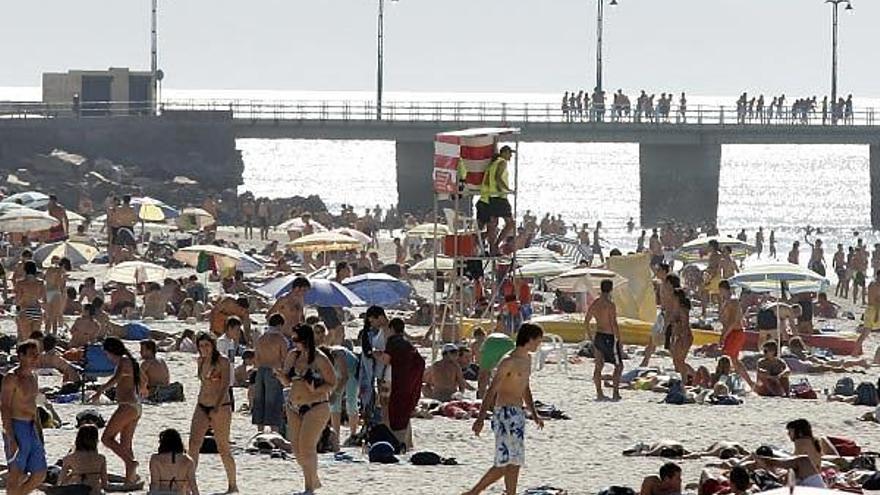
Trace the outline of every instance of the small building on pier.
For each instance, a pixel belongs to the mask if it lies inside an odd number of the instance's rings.
[[[128,68],[110,68],[106,70],[71,70],[65,73],[44,73],[42,77],[42,99],[44,103],[63,108],[70,104],[70,111],[85,116],[112,115],[150,115],[155,107],[155,97],[153,89],[152,73],[148,71],[132,71]]]

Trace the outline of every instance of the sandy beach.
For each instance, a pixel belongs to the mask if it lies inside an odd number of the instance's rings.
[[[650,443],[665,439],[680,440],[689,451],[699,451],[720,440],[738,441],[750,451],[763,444],[788,446],[784,423],[800,417],[809,418],[818,433],[844,436],[858,440],[867,450],[880,450],[880,427],[856,419],[871,408],[826,402],[821,393],[818,400],[774,399],[748,395],[741,406],[675,405],[662,404],[663,395],[651,392],[624,390],[621,402],[597,402],[591,381],[592,359],[582,359],[566,372],[551,363],[533,374],[532,387],[536,400],[556,405],[570,416],[571,420],[549,420],[543,430],[527,426],[526,465],[522,472],[520,489],[548,484],[566,490],[571,494],[592,494],[609,485],[626,485],[636,489],[644,476],[655,473],[664,460],[660,458],[624,457],[621,451],[638,442]],[[458,493],[470,488],[492,462],[494,441],[490,430],[476,438],[471,431],[471,421],[438,417],[413,420],[415,451],[429,450],[458,460],[459,466],[412,466],[404,454],[399,465],[369,464],[360,448],[345,448],[355,461],[336,461],[331,453],[318,456],[325,494],[375,494],[402,493],[421,494]],[[199,386],[195,368],[195,355],[175,352],[160,355],[169,365],[172,380],[184,384],[186,402],[158,405],[146,405],[135,436],[135,452],[146,480],[149,455],[155,451],[159,431],[172,426],[180,430],[186,440]],[[302,486],[301,473],[293,458],[285,460],[244,452],[254,431],[248,412],[234,413],[232,432],[241,493],[281,494],[298,492]],[[67,425],[45,432],[49,463],[61,458],[72,445],[76,430],[72,423],[77,412],[89,407],[77,403],[54,406]],[[201,493],[219,493],[225,489],[226,481],[218,455],[203,455],[197,472]],[[707,459],[681,461],[685,483],[696,483]],[[147,322],[155,329],[175,333],[187,328],[206,329],[206,323],[189,325],[173,320]],[[91,274],[100,280],[106,266],[89,265],[71,274],[73,284]],[[831,389],[839,375],[809,375],[815,390]],[[123,472],[122,462],[106,451],[111,474]],[[714,370],[714,359],[690,357],[691,366],[704,365]],[[116,406],[106,401],[97,407],[106,420]],[[874,334],[864,347],[871,357],[880,339]],[[6,318],[0,321],[2,331],[14,335],[13,320]],[[876,379],[876,367],[866,375],[852,374],[856,382]],[[61,381],[56,377],[40,377],[40,386],[57,385]],[[235,389],[237,407],[246,402],[245,389]],[[654,365],[673,366],[669,357],[654,357]],[[844,301],[835,300],[860,317],[862,310]],[[836,319],[838,328],[854,328],[855,322]],[[638,359],[626,360],[626,370],[637,366]],[[503,493],[500,484],[486,493]],[[408,329],[414,333],[426,330],[418,327]],[[136,343],[128,342],[129,349],[136,351]],[[631,355],[639,350],[634,347],[628,349]],[[383,243],[382,253],[390,252]]]

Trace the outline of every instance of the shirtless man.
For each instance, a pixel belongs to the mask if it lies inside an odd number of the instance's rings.
[[[18,313],[16,317],[16,322],[19,342],[25,340],[32,333],[40,330],[46,297],[46,288],[44,282],[37,277],[37,265],[32,261],[27,261],[24,265],[24,278],[17,281],[14,288],[15,300],[18,307]]]
[[[755,385],[744,366],[740,361],[739,356],[745,344],[745,333],[743,329],[743,317],[742,310],[739,300],[732,297],[731,287],[727,280],[722,280],[719,285],[719,291],[721,299],[721,305],[719,313],[719,319],[722,326],[722,330],[719,343],[722,348],[722,353],[730,358],[731,363],[738,374],[754,389]]]
[[[718,296],[718,285],[721,279],[721,265],[723,258],[717,241],[713,239],[709,243],[709,249],[708,264],[704,274],[704,299],[702,307],[702,315],[705,317],[709,303],[713,302],[713,296]]]
[[[253,403],[251,412],[252,424],[256,425],[258,433],[263,433],[266,425],[273,431],[277,431],[283,422],[283,396],[281,384],[273,372],[282,368],[288,353],[288,341],[281,330],[285,325],[285,318],[280,314],[271,312],[268,321],[269,328],[255,341],[255,360],[256,372]]]
[[[472,428],[476,435],[481,434],[488,409],[493,408],[492,425],[496,443],[494,464],[472,489],[463,495],[478,495],[503,477],[505,485],[505,493],[516,494],[520,468],[525,461],[524,438],[526,416],[523,405],[529,409],[538,428],[543,428],[543,421],[536,412],[529,382],[531,367],[530,353],[536,351],[543,339],[543,330],[537,325],[526,323],[521,326],[517,335],[516,348],[501,360],[480,408],[479,414]]]
[[[56,337],[50,334],[41,337],[38,343],[41,348],[39,367],[54,369],[62,373],[62,383],[73,383],[79,381],[82,369],[72,364],[64,358],[60,350],[56,348],[57,342]],[[36,339],[40,334],[37,332],[31,336],[31,339]]]
[[[616,306],[611,298],[614,283],[610,280],[603,280],[600,285],[601,292],[600,297],[593,301],[587,311],[584,324],[588,335],[592,334],[594,363],[595,363],[593,379],[597,394],[597,400],[607,400],[602,389],[602,370],[606,363],[614,365],[612,400],[620,400],[619,386],[621,374],[623,369],[621,340],[617,319]],[[595,317],[597,325],[595,334],[591,332],[590,324]]]
[[[82,315],[75,320],[69,331],[70,335],[70,340],[69,345],[71,348],[78,347],[82,347],[99,341],[104,335],[99,322],[95,320],[95,307],[91,304],[84,305]]]
[[[778,357],[778,344],[774,341],[764,342],[763,349],[764,356],[758,360],[757,367],[757,385],[755,389],[757,395],[773,397],[788,397],[790,392],[789,383],[789,376],[790,372],[786,363]]]
[[[835,297],[847,297],[844,295],[844,284],[848,284],[848,280],[846,276],[847,271],[846,254],[843,248],[843,244],[838,244],[832,262],[832,267],[838,279],[838,282],[835,289]]]
[[[58,220],[59,224],[49,229],[49,242],[56,242],[66,239],[69,232],[69,222],[66,210],[58,203],[57,198],[54,194],[50,195],[47,209],[47,213]]]
[[[46,455],[40,434],[36,400],[38,392],[38,382],[34,372],[39,362],[39,348],[37,342],[29,339],[18,344],[16,351],[20,364],[4,375],[0,397],[0,415],[2,419],[6,458],[8,464],[7,493],[11,495],[23,495],[35,491],[42,483],[45,478],[47,470]]]
[[[97,297],[103,297],[103,293],[99,293],[96,287],[96,281],[94,277],[88,277],[83,280],[83,284],[79,291],[79,297],[78,302],[83,302],[90,303]]]
[[[256,209],[256,205],[252,195],[250,193],[246,193],[241,200],[241,211],[244,222],[245,238],[251,240],[253,239],[253,227]]]
[[[808,268],[818,274],[824,277],[826,272],[824,257],[824,250],[822,247],[822,242],[820,238],[811,243],[805,235],[805,241],[811,248],[811,254],[808,263]]]
[[[677,275],[671,274],[669,265],[662,263],[657,266],[656,273],[656,280],[654,281],[656,298],[660,311],[657,317],[656,323],[662,329],[662,333],[658,335],[652,335],[652,341],[645,347],[643,359],[640,365],[642,367],[648,367],[651,358],[658,344],[668,349],[669,336],[669,331],[668,316],[675,307],[674,290],[680,288],[681,284],[680,279]]]
[[[131,313],[136,307],[136,294],[130,289],[123,285],[118,285],[110,294],[110,305],[109,309],[111,314],[125,316]]]
[[[141,384],[141,396],[148,397],[152,396],[158,389],[169,385],[170,381],[170,374],[167,365],[164,360],[156,357],[157,349],[157,345],[155,341],[151,340],[144,340],[140,342],[141,368],[142,377]]]
[[[249,300],[245,297],[234,298],[230,296],[223,296],[206,315],[209,319],[210,325],[210,329],[215,338],[218,338],[226,332],[226,323],[229,317],[234,316],[241,320],[245,331],[244,334],[248,342],[253,342],[251,332],[251,323],[249,315]]]
[[[730,246],[725,246],[723,250],[721,264],[721,273],[722,279],[728,279],[734,276],[739,270],[739,268],[732,256],[732,250]]]
[[[659,476],[649,476],[644,479],[640,488],[639,495],[677,495],[682,493],[682,470],[675,462],[667,462],[659,469]]]
[[[68,272],[72,270],[71,264],[69,258],[63,258],[55,265],[45,271],[46,297],[46,304],[44,318],[46,332],[52,334],[56,334],[59,326],[63,325],[63,318],[64,308],[66,304],[66,289],[68,278]]]
[[[857,246],[853,255],[851,265],[853,272],[853,291],[852,295],[854,304],[858,304],[859,300],[860,288],[862,289],[861,294],[861,303],[865,304],[867,299],[865,290],[866,278],[866,274],[868,266],[868,257],[862,240],[858,238]]]
[[[652,266],[656,266],[663,262],[663,252],[662,245],[659,238],[656,227],[652,230],[652,234],[649,239],[649,243],[648,247],[651,257],[650,263]]]
[[[296,326],[304,322],[304,297],[306,293],[312,286],[306,277],[297,277],[292,283],[290,291],[285,295],[277,299],[273,306],[267,311],[267,314],[280,314],[284,320],[284,324],[281,330],[284,335],[288,336],[292,335],[292,329]]]
[[[144,302],[143,311],[143,316],[161,320],[165,318],[167,314],[168,302],[168,298],[166,294],[158,283],[152,282],[147,284],[143,298]]]
[[[471,390],[475,389],[465,381],[462,370],[457,361],[459,350],[455,344],[444,344],[442,351],[442,358],[425,370],[423,381],[423,393],[425,397],[443,402],[450,401],[455,393],[462,392],[466,389]]]
[[[131,205],[131,197],[128,195],[124,195],[122,204],[112,209],[112,222],[110,220],[111,216],[108,212],[108,223],[111,227],[111,262],[116,262],[124,248],[131,245],[132,239],[128,239],[128,235],[123,236],[119,234],[121,229],[127,229],[133,238],[134,227],[138,220],[138,216]]]

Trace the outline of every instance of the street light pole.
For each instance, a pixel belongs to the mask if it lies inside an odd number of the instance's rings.
[[[382,108],[383,86],[383,62],[384,40],[384,0],[378,0],[378,23],[377,46],[377,92],[376,115],[376,120],[382,120]]]
[[[158,97],[158,81],[159,83],[158,70],[157,43],[157,16],[158,0],[152,0],[151,19],[151,75],[152,101],[150,109],[151,114],[155,115],[157,113]]]
[[[831,92],[832,124],[836,124],[838,115],[840,111],[838,108],[838,93],[837,89],[838,71],[838,34],[839,6],[842,2],[846,4],[846,10],[852,10],[852,6],[849,0],[826,0],[826,3],[832,4],[832,71]]]
[[[598,9],[597,20],[597,42],[596,83],[595,91],[601,93],[603,85],[603,63],[602,59],[603,39],[604,13],[604,0],[597,0]]]

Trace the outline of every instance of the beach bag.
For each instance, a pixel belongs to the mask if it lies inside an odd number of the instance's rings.
[[[402,445],[388,426],[384,424],[374,424],[369,430],[367,437],[367,444],[371,446],[378,443],[387,443],[393,447],[393,454],[398,454],[403,453],[405,449],[403,443]]]
[[[855,395],[855,385],[853,379],[849,377],[844,377],[837,380],[834,389],[834,395],[843,396],[850,396]]]
[[[597,493],[599,495],[636,495],[636,493],[631,487],[613,485],[603,489]]]
[[[880,403],[880,396],[878,396],[878,389],[872,382],[861,382],[855,390],[856,399],[853,405],[859,405],[875,407]]]
[[[791,386],[791,394],[794,398],[801,399],[817,399],[818,395],[812,387],[810,383],[806,378],[802,378],[799,382]]]
[[[827,436],[828,441],[835,447],[840,456],[853,457],[861,454],[861,449],[853,440],[843,437]]]
[[[395,455],[395,448],[388,442],[378,442],[374,444],[371,444],[368,453],[368,458],[371,463],[375,462],[378,463],[387,464],[398,463],[399,461]]]
[[[158,403],[175,402],[183,402],[185,399],[183,385],[178,382],[173,382],[166,386],[158,386],[149,397],[150,401]]]
[[[336,434],[328,424],[324,429],[317,445],[317,451],[319,454],[328,453],[334,453],[339,451],[339,442]]]
[[[437,454],[433,452],[426,451],[416,453],[411,456],[410,461],[413,465],[439,465],[442,461],[441,457]]]

